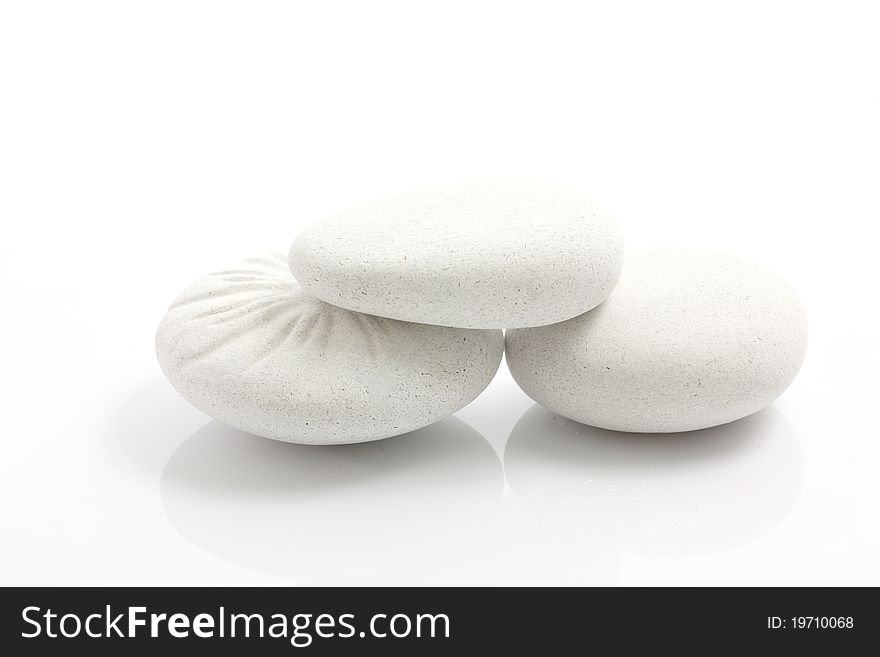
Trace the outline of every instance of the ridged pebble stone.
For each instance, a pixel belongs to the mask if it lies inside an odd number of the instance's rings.
[[[208,275],[193,283],[176,299],[157,329],[156,344],[158,359],[168,379],[185,399],[215,419],[250,433],[283,441],[312,444],[334,444],[363,442],[402,434],[428,425],[464,407],[484,389],[495,374],[504,350],[501,330],[467,330],[402,322],[334,307],[306,294],[290,275],[287,257],[279,254],[245,260],[228,270]]]
[[[367,204],[333,215],[300,233],[290,249],[290,270],[307,292],[327,302],[348,309],[407,321],[467,328],[506,328],[545,325],[577,316],[601,303],[616,285],[622,263],[622,236],[615,222],[589,199],[570,189],[538,181],[514,178],[482,180],[409,194]]]
[[[596,427],[629,432],[679,432],[724,424],[759,411],[780,395],[793,380],[804,358],[807,341],[807,324],[804,310],[792,289],[778,276],[750,260],[729,255],[689,251],[663,250],[629,254],[619,284],[605,303],[585,314],[550,326],[509,331],[506,337],[506,361],[515,380],[531,398],[559,415]]]

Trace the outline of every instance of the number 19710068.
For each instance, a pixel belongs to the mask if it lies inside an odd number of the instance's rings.
[[[852,629],[854,626],[854,619],[850,616],[831,617],[817,616],[796,616],[785,618],[775,616],[767,617],[767,625],[768,629]]]

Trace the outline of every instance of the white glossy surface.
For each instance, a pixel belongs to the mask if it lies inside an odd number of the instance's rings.
[[[154,3],[140,7],[109,3],[3,4],[0,10],[0,129],[2,338],[0,500],[0,582],[36,584],[286,584],[327,582],[701,584],[880,584],[877,374],[880,369],[876,293],[880,163],[880,95],[871,83],[880,52],[869,4],[744,3],[721,12],[706,3],[609,3],[607,8],[447,5],[429,16],[418,3],[351,5],[246,5]],[[596,189],[620,218],[632,247],[660,242],[738,251],[775,264],[797,290],[810,314],[810,344],[803,370],[769,413],[730,426],[729,433],[641,443],[582,432],[584,441],[537,411],[503,368],[484,394],[455,417],[413,442],[364,444],[366,460],[304,447],[248,438],[219,426],[180,400],[160,372],[152,350],[155,327],[180,284],[246,254],[285,247],[308,217],[394,190],[501,171],[567,179]],[[272,542],[343,540],[357,531],[364,550],[272,552]],[[379,514],[373,531],[362,517],[368,503]],[[333,523],[315,521],[315,509],[333,513]]]

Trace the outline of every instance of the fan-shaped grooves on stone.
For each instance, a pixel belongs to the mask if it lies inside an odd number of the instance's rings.
[[[284,256],[248,260],[239,266],[202,277],[177,297],[157,331],[157,353],[165,373],[182,395],[213,417],[251,433],[286,441],[323,444],[357,442],[382,438],[419,428],[455,411],[473,399],[486,386],[500,363],[503,347],[502,331],[458,329],[403,322],[345,310],[306,295],[292,278]]]
[[[266,346],[261,355],[249,368],[256,366],[266,357],[295,338],[300,342],[294,347],[302,349],[324,349],[327,344],[327,336],[338,330],[336,324],[343,322],[349,325],[349,331],[360,336],[357,347],[377,360],[387,356],[378,339],[389,334],[383,326],[381,318],[339,310],[321,302],[289,293],[283,294],[267,294],[239,308],[233,307],[216,311],[212,308],[201,311],[184,320],[187,324],[202,322],[210,326],[223,325],[224,334],[218,336],[215,342],[183,359],[184,365],[208,356],[238,339],[247,339],[256,331],[266,336]],[[222,299],[223,293],[210,297],[214,300]]]

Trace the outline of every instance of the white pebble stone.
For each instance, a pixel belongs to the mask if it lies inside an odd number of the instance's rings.
[[[424,427],[464,407],[487,386],[497,369],[504,349],[501,330],[468,330],[401,322],[337,308],[305,294],[291,276],[286,257],[278,254],[245,260],[229,270],[205,276],[186,289],[173,304],[158,328],[156,339],[157,355],[167,377],[182,396],[213,418],[250,433],[283,441],[312,444],[356,443],[389,437]]]
[[[679,432],[714,426],[745,417],[767,406],[788,387],[801,366],[807,344],[807,324],[804,310],[789,285],[757,263],[729,255],[683,251],[656,251],[629,255],[617,288],[603,305],[576,318],[550,326],[507,332],[505,356],[514,379],[531,398],[558,414],[592,426],[628,432]]]
[[[622,237],[614,221],[581,194],[548,183],[518,179],[491,179],[404,195],[338,213],[305,230],[295,239],[290,252],[290,269],[307,292],[330,303],[357,311],[408,321],[471,328],[502,328],[536,326],[562,321],[593,308],[607,297],[618,279],[622,262]]]

